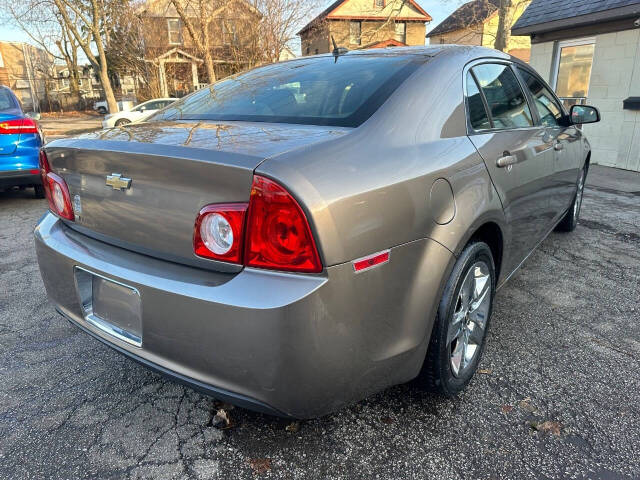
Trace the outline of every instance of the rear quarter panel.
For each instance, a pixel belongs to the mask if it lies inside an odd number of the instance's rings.
[[[286,186],[306,208],[314,227],[325,265],[330,266],[350,261],[389,248],[425,238],[434,239],[455,254],[459,252],[475,227],[489,220],[504,226],[502,207],[481,158],[467,136],[462,87],[462,69],[467,62],[444,53],[430,61],[409,78],[379,111],[360,127],[335,141],[302,149],[269,159],[257,168],[257,172],[275,178]],[[437,179],[445,179],[451,186],[454,196],[454,216],[450,221],[437,223],[431,195],[432,186]]]

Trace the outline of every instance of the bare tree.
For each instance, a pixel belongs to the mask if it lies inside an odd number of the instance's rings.
[[[277,62],[284,47],[289,47],[296,38],[297,31],[302,27],[325,2],[317,0],[253,0],[252,4],[262,15],[258,31],[253,33],[259,37],[262,51],[266,62]]]
[[[25,2],[15,2],[7,0],[3,2],[3,19],[21,28],[32,41],[55,60],[64,62],[69,73],[69,85],[72,102],[76,105],[80,102],[78,52],[78,44],[70,35],[61,17],[57,13],[52,0],[33,0]]]
[[[70,36],[75,40],[97,72],[104,91],[109,111],[116,113],[118,109],[109,75],[106,53],[107,41],[104,39],[109,38],[112,25],[111,24],[112,13],[128,1],[126,0],[52,0],[62,21]],[[95,47],[97,53],[91,48]]]
[[[212,33],[214,22],[218,21],[225,9],[230,6],[231,0],[170,0],[190,36],[194,45],[202,57],[204,61],[207,72],[207,76],[210,83],[214,83],[216,80],[212,50],[215,44],[212,38]]]

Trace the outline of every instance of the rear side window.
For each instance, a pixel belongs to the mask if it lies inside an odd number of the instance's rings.
[[[530,91],[535,103],[535,107],[538,111],[542,126],[558,126],[563,115],[562,109],[560,105],[556,100],[550,90],[537,78],[532,74],[526,70],[518,67],[519,73]]]
[[[471,72],[468,72],[466,81],[467,89],[467,99],[470,123],[473,129],[477,131],[490,129],[491,125],[481,94]]]
[[[8,90],[4,88],[0,88],[0,112],[8,110],[16,109],[17,106],[12,95]]]
[[[487,102],[494,128],[501,129],[521,128],[533,126],[533,121],[530,109],[523,91],[514,73],[509,66],[501,64],[481,64],[472,69]]]
[[[246,121],[356,127],[368,119],[424,60],[417,56],[355,55],[346,54],[337,60],[330,56],[296,60],[266,66],[226,79],[184,98],[152,117],[152,121],[165,120],[207,120]]]

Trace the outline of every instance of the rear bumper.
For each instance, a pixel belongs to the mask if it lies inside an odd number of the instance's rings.
[[[248,269],[236,274],[218,273],[158,260],[103,243],[75,232],[50,213],[43,217],[35,231],[36,249],[44,284],[58,311],[73,323],[118,351],[162,373],[211,395],[241,406],[277,415],[305,418],[321,416],[391,385],[408,381],[417,375],[422,365],[441,288],[441,279],[453,264],[450,252],[436,242],[423,240],[392,249],[390,263],[361,274],[354,274],[351,264],[332,266],[319,276],[299,275]],[[86,320],[76,287],[76,266],[132,287],[139,291],[142,304],[142,347],[136,347],[107,334]]]
[[[13,171],[0,171],[0,188],[4,188],[16,186],[42,185],[42,179],[39,173],[37,174],[30,173],[29,170],[15,170]]]

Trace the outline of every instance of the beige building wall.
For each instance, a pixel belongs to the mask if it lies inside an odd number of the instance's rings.
[[[583,126],[592,147],[592,163],[640,172],[640,111],[623,110],[623,100],[632,96],[640,96],[640,30],[635,29],[599,35],[595,36],[595,47],[587,103],[601,109],[602,121],[597,124]],[[531,64],[545,79],[552,83],[555,72],[554,61],[554,41],[532,45]]]
[[[53,59],[43,50],[28,44],[16,42],[0,42],[0,55],[2,59],[0,66],[0,82],[10,88],[16,95],[22,104],[25,111],[39,110],[39,103],[45,100],[46,94],[46,83],[53,74]]]
[[[482,25],[476,25],[468,28],[452,31],[430,37],[430,45],[445,44],[476,45],[483,45],[483,37],[482,33],[483,29]]]
[[[386,19],[395,17],[408,19],[413,18],[422,20],[424,15],[406,0],[387,0],[384,9],[376,8],[374,0],[348,0],[334,10],[330,15],[335,17],[344,16],[377,17]]]

